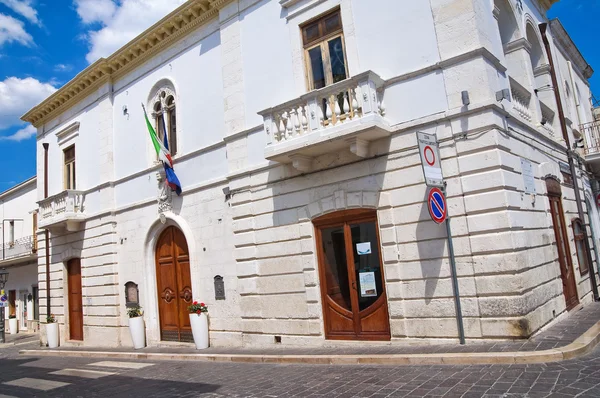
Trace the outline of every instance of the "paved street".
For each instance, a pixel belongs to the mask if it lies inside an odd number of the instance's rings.
[[[600,397],[600,348],[590,354],[577,360],[540,365],[418,366],[356,366],[233,364],[190,362],[161,362],[127,361],[93,358],[62,358],[58,357],[30,358],[18,356],[18,349],[35,348],[35,345],[0,348],[0,396],[27,397],[194,397],[198,396],[215,397],[415,397],[432,396],[461,397]]]

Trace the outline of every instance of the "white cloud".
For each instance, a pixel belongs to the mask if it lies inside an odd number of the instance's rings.
[[[107,24],[113,16],[118,6],[111,0],[75,0],[76,11],[84,24],[90,24],[95,22],[99,22],[103,24]]]
[[[22,79],[15,77],[7,77],[4,81],[0,81],[0,130],[13,126],[21,125],[20,117],[29,110],[41,102],[57,90],[50,84],[41,82],[36,79],[30,77]]]
[[[0,3],[5,5],[16,13],[26,18],[30,22],[39,26],[41,26],[41,21],[38,19],[37,12],[31,5],[31,0],[0,0]]]
[[[28,46],[33,44],[33,40],[32,36],[25,31],[23,22],[4,14],[0,14],[0,47],[5,43],[17,42],[24,45]]]
[[[74,0],[77,11],[83,23],[99,23],[102,27],[98,30],[91,30],[86,34],[90,49],[85,59],[91,63],[102,57],[107,57],[186,1],[187,0],[121,0],[117,1],[113,0]]]
[[[73,67],[69,64],[58,64],[54,66],[54,71],[59,72],[66,72],[71,71]]]
[[[30,138],[36,135],[37,129],[32,125],[30,124],[25,127],[19,130],[13,134],[8,136],[0,136],[0,141],[15,141],[19,142]]]

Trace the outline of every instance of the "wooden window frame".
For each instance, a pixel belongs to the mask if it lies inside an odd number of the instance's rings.
[[[349,77],[346,47],[340,8],[339,7],[324,14],[322,14],[300,25],[304,53],[305,75],[305,79],[308,91],[317,90],[314,86],[312,66],[310,60],[309,51],[320,46],[325,78],[325,88],[333,83],[333,74],[331,64],[331,58],[329,50],[328,42],[339,37],[341,39],[346,77]],[[325,34],[324,31],[325,20],[336,13],[339,15],[340,27],[333,31]],[[319,28],[319,38],[308,41],[306,33],[306,28],[316,23],[317,21]]]
[[[76,154],[75,145],[71,145],[63,150],[63,186],[65,190],[76,190]],[[73,149],[73,155],[72,159],[67,160],[67,152]]]
[[[582,221],[578,218],[574,218],[571,223],[571,224],[573,230],[574,242],[576,250],[577,258],[579,265],[580,275],[585,275],[589,273],[590,264],[589,266],[588,261],[587,256],[585,252],[585,248],[584,239],[585,239],[584,230],[585,226]],[[576,232],[576,224],[580,224],[579,225],[580,234]],[[583,245],[582,252],[580,250],[579,243]],[[580,263],[580,258],[583,258],[584,265]]]

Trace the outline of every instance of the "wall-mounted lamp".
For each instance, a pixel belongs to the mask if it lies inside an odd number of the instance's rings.
[[[229,200],[231,198],[232,194],[229,187],[228,186],[222,189],[223,193],[225,196],[225,200]]]
[[[584,140],[582,136],[581,138],[575,139],[572,145],[573,149],[573,150],[578,149],[582,149],[585,147],[584,142]]]
[[[122,111],[124,116],[128,116],[129,119],[129,117],[127,105],[123,105]]]

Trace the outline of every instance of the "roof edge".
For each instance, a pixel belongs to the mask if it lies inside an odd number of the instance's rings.
[[[87,67],[61,88],[23,115],[20,119],[38,127],[44,122],[67,110],[81,101],[101,85],[118,79],[171,44],[218,14],[219,9],[232,0],[189,0],[163,18],[106,58],[101,58]]]
[[[0,192],[0,200],[3,200],[4,197],[16,192],[17,192],[22,189],[31,184],[35,183],[37,181],[37,177],[35,174],[34,176],[22,182],[17,184],[6,190],[2,192]]]
[[[558,18],[550,19],[550,27],[552,32],[552,36],[556,39],[567,53],[586,79],[590,79],[595,72],[589,63],[585,59],[565,28],[564,26]]]

